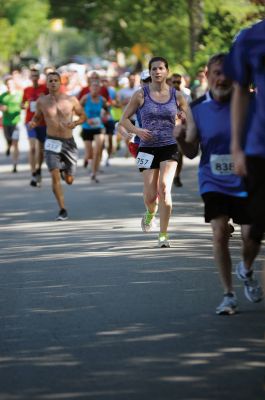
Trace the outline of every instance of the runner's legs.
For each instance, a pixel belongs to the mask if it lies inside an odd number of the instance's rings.
[[[104,133],[101,133],[94,136],[94,146],[93,150],[92,169],[92,177],[94,177],[95,178],[98,172],[101,159],[105,135]]]
[[[171,190],[173,181],[175,174],[177,163],[174,161],[164,161],[160,163],[159,192],[159,203],[160,225],[160,233],[167,233],[169,221],[172,209],[172,201]]]
[[[242,243],[243,244],[242,248],[242,252],[244,264],[247,269],[251,269],[253,263],[255,259],[259,252],[260,248],[261,245],[249,237],[250,229],[250,225],[242,225],[241,227]]]
[[[233,292],[232,275],[232,264],[230,252],[228,247],[230,234],[228,225],[229,217],[227,216],[222,216],[211,220],[211,224],[213,235],[213,245],[214,259],[219,271],[222,284],[226,293],[230,293]]]
[[[143,191],[144,201],[146,208],[150,213],[154,213],[157,211],[158,205],[158,197],[157,199],[158,191],[159,169],[147,169],[143,171],[144,187]]]
[[[61,179],[60,170],[56,168],[57,169],[52,169],[50,172],[52,180],[52,189],[58,204],[60,209],[64,209],[65,207],[63,189],[61,183]]]

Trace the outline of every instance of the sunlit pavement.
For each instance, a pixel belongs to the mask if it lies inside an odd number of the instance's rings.
[[[69,220],[64,222],[54,222],[58,209],[51,191],[49,174],[46,168],[41,189],[29,187],[29,169],[27,163],[27,142],[23,141],[21,159],[17,174],[12,174],[8,158],[3,154],[4,148],[0,146],[0,174],[1,190],[0,217],[1,231],[0,272],[1,282],[0,299],[1,303],[0,356],[0,400],[94,399],[99,400],[263,400],[265,395],[264,388],[264,303],[251,304],[244,298],[242,284],[234,280],[240,307],[240,314],[229,317],[215,316],[215,308],[223,296],[217,273],[212,261],[211,229],[202,221],[203,208],[197,192],[196,171],[197,161],[184,160],[183,188],[173,188],[174,209],[170,226],[171,249],[156,249],[157,233],[143,234],[140,230],[140,221],[143,211],[141,178],[132,159],[114,158],[99,176],[100,184],[92,183],[80,159],[76,181],[72,187],[64,187]],[[234,265],[240,258],[240,235],[237,227],[231,242]],[[262,267],[261,256],[256,265],[259,276]]]

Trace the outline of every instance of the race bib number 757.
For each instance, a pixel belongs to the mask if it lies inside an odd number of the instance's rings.
[[[152,162],[154,158],[154,155],[142,152],[139,152],[136,159],[136,163],[139,168],[141,168],[150,169]]]

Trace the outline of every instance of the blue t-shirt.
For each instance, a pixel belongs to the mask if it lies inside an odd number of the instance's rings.
[[[111,100],[115,100],[116,98],[116,91],[114,87],[109,87],[107,88],[109,96]]]
[[[84,110],[87,117],[89,119],[93,120],[93,126],[92,124],[90,125],[87,121],[82,124],[83,129],[103,129],[104,125],[101,118],[101,113],[104,103],[103,97],[101,96],[99,97],[99,101],[97,102],[93,102],[90,93],[89,95],[88,93],[86,102],[84,106]]]
[[[226,102],[218,102],[213,99],[208,91],[205,95],[191,103],[191,108],[196,127],[197,127],[201,150],[201,157],[198,172],[199,188],[200,194],[211,192],[217,192],[231,196],[242,197],[246,197],[247,193],[244,186],[242,178],[233,173],[233,164],[230,152],[231,124],[230,121],[230,101]]]
[[[233,44],[229,54],[228,55],[225,60],[224,67],[224,71],[226,75],[244,87],[248,87],[252,83],[256,86],[257,90],[255,112],[246,138],[245,151],[247,155],[256,156],[265,158],[265,19],[249,28],[241,31]]]

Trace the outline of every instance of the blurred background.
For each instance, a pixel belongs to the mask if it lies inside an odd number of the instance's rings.
[[[235,35],[239,30],[264,17],[265,13],[264,1],[256,0],[183,0],[96,0],[0,0],[0,74],[9,73],[15,69],[22,70],[34,65],[41,69],[49,65],[57,67],[74,64],[76,69],[89,71],[93,69],[102,70],[109,76],[119,75],[125,71],[138,72],[145,68],[151,56],[160,55],[169,60],[171,72],[177,71],[194,76],[199,67],[204,65],[209,57],[216,52],[228,50]]]

